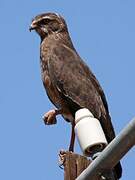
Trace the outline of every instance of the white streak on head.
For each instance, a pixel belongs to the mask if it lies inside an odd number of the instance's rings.
[[[53,19],[49,16],[45,16],[40,19],[51,19],[49,20]]]
[[[57,17],[58,16],[60,18],[62,17],[57,13],[55,13]]]

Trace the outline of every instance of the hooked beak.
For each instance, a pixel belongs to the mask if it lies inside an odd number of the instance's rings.
[[[33,29],[34,31],[37,27],[37,24],[33,21],[30,26],[29,29],[30,33]]]

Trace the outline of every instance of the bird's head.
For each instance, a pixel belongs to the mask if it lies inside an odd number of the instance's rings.
[[[67,29],[67,26],[65,20],[59,15],[55,13],[45,13],[43,14],[37,15],[32,21],[32,22],[29,29],[30,31],[33,30],[34,30],[40,35],[41,39],[43,39],[49,35],[53,33],[58,33],[64,31],[68,30]]]

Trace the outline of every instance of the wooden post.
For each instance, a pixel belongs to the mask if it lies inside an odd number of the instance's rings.
[[[85,157],[86,156],[82,156],[78,154],[77,154],[67,151],[66,152],[64,151],[62,152],[60,152],[60,157],[62,160],[64,168],[64,180],[74,180],[80,175],[83,170],[87,168],[87,166],[92,162]]]
[[[61,151],[59,155],[60,156],[60,160],[62,164],[64,167],[64,180],[75,180],[89,165],[92,161],[93,160],[88,159],[84,156],[67,151]],[[106,171],[102,173],[104,174],[99,174],[96,178],[95,180],[104,180],[102,179],[112,180],[117,179],[114,175],[111,170]]]

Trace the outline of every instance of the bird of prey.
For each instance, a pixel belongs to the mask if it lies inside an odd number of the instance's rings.
[[[104,93],[98,81],[92,72],[89,68],[81,58],[74,47],[70,37],[68,31],[67,25],[63,17],[55,13],[44,13],[39,15],[38,15],[33,19],[30,27],[30,31],[35,30],[41,38],[40,53],[41,71],[43,83],[47,94],[52,103],[56,106],[57,109],[51,110],[44,115],[45,124],[56,124],[56,115],[61,114],[67,122],[71,122],[72,128],[71,139],[69,149],[72,152],[74,148],[74,141],[75,137],[74,130],[75,123],[74,119],[76,111],[84,107],[90,110],[96,119],[97,118],[100,122],[106,137],[109,144],[115,136],[115,133],[112,125],[107,103]],[[122,171],[120,163],[117,164],[115,168],[118,178],[120,178]]]

